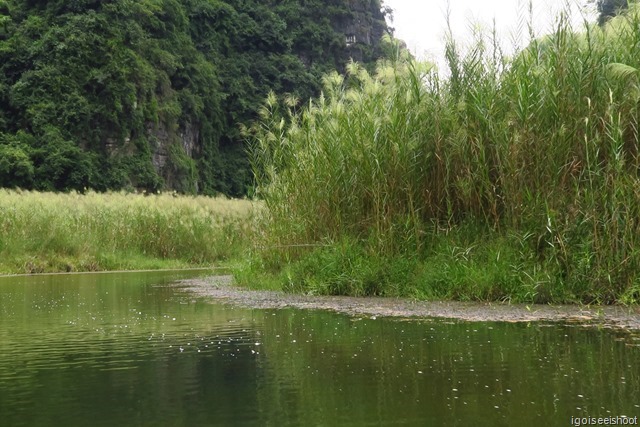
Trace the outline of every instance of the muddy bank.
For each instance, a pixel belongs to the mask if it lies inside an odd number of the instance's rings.
[[[407,299],[364,297],[311,296],[281,293],[283,292],[245,290],[233,286],[231,276],[217,276],[180,281],[178,286],[185,291],[221,302],[250,308],[271,309],[285,308],[314,309],[329,310],[355,316],[412,318],[444,318],[471,321],[501,321],[505,322],[558,321],[613,328],[640,330],[640,307],[600,306],[583,306],[517,305],[499,303],[414,301]]]

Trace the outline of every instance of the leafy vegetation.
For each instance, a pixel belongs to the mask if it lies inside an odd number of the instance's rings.
[[[269,216],[265,235],[239,276],[243,281],[261,275],[276,277],[280,287],[314,293],[412,296],[416,297],[533,302],[637,302],[640,298],[640,167],[638,110],[640,95],[640,9],[636,8],[609,21],[604,27],[587,25],[577,33],[561,15],[553,34],[532,42],[511,60],[501,55],[497,41],[480,37],[464,52],[453,42],[447,43],[448,78],[444,79],[431,67],[398,55],[394,62],[382,62],[373,75],[355,63],[349,65],[346,79],[334,72],[324,79],[324,95],[301,110],[293,103],[284,111],[272,95],[262,111],[262,122],[251,130],[254,138],[253,165]]]
[[[240,256],[250,234],[256,207],[251,202],[198,196],[179,196],[175,194],[139,195],[120,193],[101,194],[90,192],[84,195],[76,193],[62,194],[0,190],[0,273],[28,273],[188,267],[199,266],[210,267],[216,263]]]
[[[293,93],[304,100],[318,93],[321,74],[343,68],[350,55],[372,64],[382,53],[373,43],[346,47],[344,25],[355,19],[353,4],[344,1],[172,0],[120,0],[34,1],[0,0],[0,186],[42,190],[145,189],[152,192],[165,187],[188,193],[244,195],[250,182],[250,170],[237,126],[253,119],[268,90]],[[382,31],[386,28],[379,1],[361,1],[360,16],[370,28]]]

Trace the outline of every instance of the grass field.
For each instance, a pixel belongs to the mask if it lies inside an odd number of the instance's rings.
[[[252,228],[255,205],[250,201],[219,198],[180,196],[172,194],[148,195],[117,193],[57,194],[0,190],[0,273],[34,273],[43,272],[148,269],[194,267],[211,267],[230,259],[238,257],[247,240]]]

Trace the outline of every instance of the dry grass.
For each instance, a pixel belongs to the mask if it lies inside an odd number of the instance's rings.
[[[245,200],[184,196],[173,194],[148,195],[116,193],[59,194],[0,190],[0,273],[121,269],[197,266],[208,266],[237,255],[251,232],[256,204]]]

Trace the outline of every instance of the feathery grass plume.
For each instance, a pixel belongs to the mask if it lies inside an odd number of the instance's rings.
[[[336,74],[325,76],[323,96],[305,108],[278,115],[271,109],[254,132],[253,164],[257,170],[271,172],[257,175],[257,185],[269,211],[265,247],[307,247],[317,252],[271,251],[269,256],[302,263],[286,271],[322,292],[342,292],[347,288],[331,286],[340,274],[334,267],[342,265],[347,273],[350,260],[357,265],[365,255],[383,264],[402,256],[415,261],[409,275],[381,276],[382,285],[352,287],[360,292],[521,301],[637,302],[640,298],[640,172],[638,95],[640,69],[640,9],[636,5],[601,28],[587,23],[582,29],[572,28],[565,15],[558,16],[554,33],[533,40],[510,60],[503,56],[495,38],[481,35],[465,50],[450,38],[446,48],[448,78],[442,78],[429,64],[419,64],[406,57],[380,63],[371,75],[356,63],[348,64],[346,79]],[[302,271],[322,268],[304,257],[346,258],[347,264],[331,264],[335,275],[312,281]],[[414,287],[398,287],[400,278]],[[439,272],[424,273],[426,266]]]
[[[209,266],[218,261],[238,256],[244,247],[244,242],[252,231],[253,204],[247,201],[216,198],[181,196],[173,194],[142,195],[119,193],[58,194],[0,190],[0,273],[17,273],[201,266]]]

